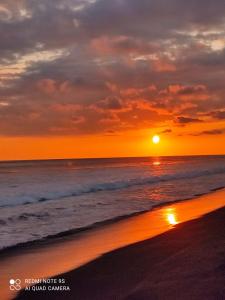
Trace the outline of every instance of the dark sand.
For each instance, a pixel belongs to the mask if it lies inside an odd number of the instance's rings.
[[[225,208],[223,208],[197,219],[176,225],[174,229],[151,239],[128,246],[111,252],[88,264],[68,273],[60,275],[59,278],[65,278],[67,283],[71,287],[71,291],[63,292],[22,292],[17,299],[42,300],[56,300],[60,299],[87,300],[97,300],[123,299],[176,300],[208,300],[212,299],[219,300],[225,299]]]

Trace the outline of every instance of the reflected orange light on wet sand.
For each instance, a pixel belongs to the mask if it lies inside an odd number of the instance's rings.
[[[176,207],[172,207],[174,206],[167,208],[165,208],[165,212],[164,213],[165,219],[168,224],[173,226],[179,223],[177,220],[177,214]]]
[[[0,263],[1,267],[0,272],[0,299],[8,300],[13,298],[15,294],[9,290],[8,283],[11,278],[11,274],[17,274],[17,278],[20,278],[23,282],[25,278],[41,278],[52,277],[58,274],[64,273],[98,257],[105,253],[124,246],[153,237],[169,230],[173,230],[174,225],[190,220],[194,219],[202,215],[225,205],[225,189],[190,200],[171,204],[166,207],[162,207],[151,211],[110,224],[92,229],[82,233],[73,235],[63,238],[52,240],[48,243],[26,247],[10,252],[10,255],[0,257]]]
[[[167,216],[167,220],[170,225],[175,225],[179,223],[176,221],[176,217],[174,213],[168,213]]]

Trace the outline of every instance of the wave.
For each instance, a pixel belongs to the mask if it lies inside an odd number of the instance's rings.
[[[53,191],[45,194],[39,193],[40,196],[36,195],[30,195],[19,197],[18,202],[16,200],[14,204],[9,204],[12,206],[20,204],[27,205],[38,202],[43,202],[58,199],[72,197],[80,196],[84,194],[95,193],[106,191],[112,191],[130,188],[137,186],[147,185],[154,184],[162,182],[171,181],[190,179],[204,176],[208,176],[221,174],[225,173],[225,167],[216,167],[218,168],[196,171],[188,171],[178,172],[171,174],[167,174],[156,176],[149,176],[124,180],[99,183],[88,184],[81,186],[77,187],[73,190],[71,187],[69,191]],[[0,207],[5,207],[10,205],[3,205]]]
[[[58,198],[62,198],[74,196],[80,196],[87,193],[94,193],[104,191],[109,191],[118,190],[135,186],[152,184],[157,183],[168,181],[188,179],[205,176],[216,175],[225,173],[225,168],[216,168],[218,169],[190,172],[185,172],[172,174],[168,174],[159,176],[152,176],[140,178],[136,178],[122,181],[107,182],[95,184],[94,185],[86,186],[70,193],[61,194]],[[46,197],[42,197],[37,200],[41,202],[54,199],[57,197],[51,198]]]
[[[85,226],[73,227],[65,229],[61,228],[53,233],[50,233],[45,231],[40,234],[36,234],[34,233],[30,236],[25,234],[21,236],[21,240],[17,241],[13,239],[9,245],[0,245],[0,253],[3,253],[4,251],[8,251],[8,249],[15,249],[32,245],[44,242],[51,239],[57,238],[61,238],[83,232],[95,228],[114,223],[118,221],[150,211],[154,209],[169,205],[169,204],[174,203],[190,200],[196,197],[202,196],[221,189],[225,189],[225,186],[221,186],[216,188],[213,188],[204,193],[198,194],[193,195],[187,198],[171,201],[164,201],[157,203],[152,202],[150,208],[140,209],[134,211],[121,214],[121,210],[118,215],[104,219],[100,221],[96,221]],[[41,220],[45,219],[46,220],[51,216],[47,213],[24,213],[19,215],[12,218],[8,218],[6,222],[6,220],[0,220],[0,225],[7,226],[11,222],[15,223],[19,226],[18,220],[23,222],[32,218],[35,223],[37,220]]]

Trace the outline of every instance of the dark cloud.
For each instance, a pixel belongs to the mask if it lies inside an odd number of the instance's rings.
[[[178,118],[177,116],[176,122],[182,124],[197,123],[199,123],[204,122],[200,119],[186,117],[180,116]]]
[[[224,18],[223,12],[225,5],[222,0],[212,1],[213,0],[202,1],[204,0],[195,1],[173,0],[166,3],[162,0],[153,1],[141,0],[142,1],[130,0],[115,1],[105,0],[97,1],[86,10],[81,11],[79,18],[82,22],[83,27],[93,36],[106,33],[112,35],[112,34],[146,36],[153,38],[157,38],[168,37],[169,34],[173,36],[173,31],[177,31],[177,28],[181,29],[190,29],[196,26],[197,28],[220,25]]]
[[[170,129],[166,129],[160,132],[159,133],[159,134],[163,134],[172,133],[172,130]]]
[[[196,85],[198,86],[188,86],[180,87],[182,88],[178,89],[177,94],[180,95],[190,95],[201,92],[205,91],[205,87],[200,85]]]
[[[196,1],[174,0],[167,2],[163,0],[121,0],[117,1],[103,0],[94,1],[82,0],[17,0],[2,0],[0,6],[0,62],[1,66],[0,79],[0,135],[37,135],[98,133],[153,126],[162,122],[171,121],[177,116],[176,123],[185,125],[202,122],[201,117],[211,117],[215,120],[224,120],[225,95],[224,80],[225,44],[223,48],[225,29],[225,2],[221,0],[200,0]],[[170,133],[169,128],[163,133]]]
[[[119,110],[123,108],[123,106],[120,99],[117,97],[109,97],[104,100],[96,104],[96,108],[97,107],[104,109],[115,110]]]
[[[216,119],[221,120],[225,120],[225,110],[223,111],[216,111],[209,113],[209,115]]]
[[[225,129],[214,129],[210,130],[207,130],[203,131],[198,134],[195,135],[219,135],[224,134],[225,130]]]

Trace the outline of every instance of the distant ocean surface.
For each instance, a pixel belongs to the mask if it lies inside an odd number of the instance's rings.
[[[191,198],[197,195],[206,193],[225,186],[225,156],[198,156],[194,157],[165,157],[101,159],[62,160],[32,161],[0,162],[0,248],[3,248],[53,235],[73,229],[83,228],[104,221],[150,209],[164,203]]]

